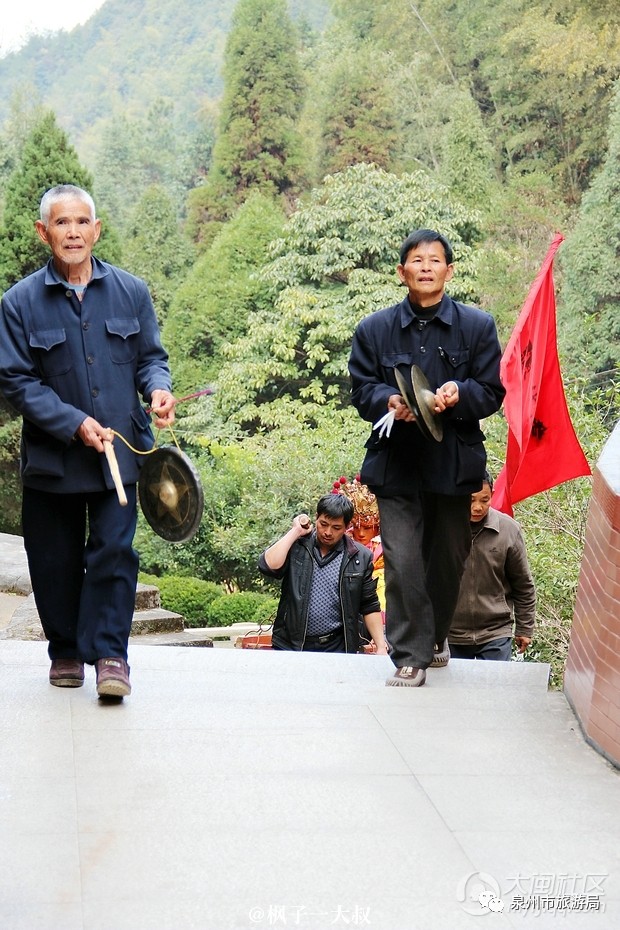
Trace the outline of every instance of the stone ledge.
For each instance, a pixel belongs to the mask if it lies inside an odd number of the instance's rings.
[[[0,639],[8,639],[32,641],[45,640],[33,594],[30,594],[15,611],[5,629],[0,632]],[[133,616],[131,635],[141,635],[153,633],[174,633],[178,634],[184,632],[184,620],[181,615],[165,610],[158,606],[150,609],[137,609]],[[143,603],[152,597],[152,592],[145,592],[146,600],[142,599]],[[155,589],[158,601],[160,593]]]
[[[184,621],[181,615],[166,610],[159,608],[137,610],[134,614],[131,630],[132,635],[138,634],[161,633],[172,633],[179,632],[184,630]]]

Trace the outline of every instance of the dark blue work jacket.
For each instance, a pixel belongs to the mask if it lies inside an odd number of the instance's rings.
[[[141,405],[139,395],[148,403],[154,389],[172,390],[166,354],[161,344],[156,318],[146,283],[129,273],[93,258],[93,276],[80,303],[74,292],[61,282],[51,259],[46,266],[17,283],[3,295],[0,310],[0,389],[10,405],[23,416],[21,472],[24,485],[57,493],[90,492],[114,487],[105,457],[73,437],[87,415],[122,434],[135,449],[146,450],[154,445],[149,416]],[[124,485],[137,482],[139,458],[116,438],[114,447]]]
[[[445,294],[434,318],[419,326],[408,298],[393,306],[379,311],[362,320],[355,332],[349,364],[352,381],[352,402],[362,417],[374,424],[386,413],[389,396],[399,393],[393,369],[398,368],[410,384],[411,364],[417,364],[426,376],[433,392],[447,381],[455,381],[459,389],[459,402],[440,414],[444,439],[440,442],[424,437],[416,424],[396,421],[388,438],[379,439],[378,430],[371,432],[360,477],[378,496],[415,496],[417,489],[447,495],[467,494],[480,490],[487,461],[479,422],[500,408],[505,392],[499,377],[501,351],[494,320],[488,312],[459,303]]]

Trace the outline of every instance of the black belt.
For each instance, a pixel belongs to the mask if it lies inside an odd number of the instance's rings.
[[[330,643],[343,636],[343,628],[338,628],[338,629],[330,633],[318,636],[307,636],[305,639],[305,643],[314,644],[320,644],[322,645]]]

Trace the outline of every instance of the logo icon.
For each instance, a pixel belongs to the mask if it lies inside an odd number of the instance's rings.
[[[481,916],[492,913],[501,913],[504,909],[504,903],[500,897],[501,891],[498,881],[491,875],[484,872],[473,872],[461,879],[457,887],[457,899],[465,912],[473,916]]]

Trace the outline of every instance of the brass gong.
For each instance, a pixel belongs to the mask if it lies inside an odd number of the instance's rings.
[[[200,524],[204,502],[203,492],[198,472],[185,454],[175,446],[165,446],[157,449],[147,457],[141,469],[138,486],[140,505],[147,522],[158,535],[169,542],[186,542],[194,536]]]
[[[396,367],[394,371],[398,388],[410,412],[415,416],[417,425],[425,438],[440,442],[443,438],[443,424],[435,412],[434,392],[430,388],[427,378],[417,365],[411,365],[411,372],[412,387],[410,388],[400,371]]]

